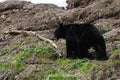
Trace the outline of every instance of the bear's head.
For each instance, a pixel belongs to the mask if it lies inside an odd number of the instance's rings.
[[[65,35],[66,31],[64,26],[63,23],[59,23],[57,26],[57,27],[54,32],[54,40],[59,40],[61,38],[65,38]]]

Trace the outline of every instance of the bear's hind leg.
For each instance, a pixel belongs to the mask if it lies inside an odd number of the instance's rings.
[[[106,48],[105,46],[97,45],[96,44],[95,49],[97,55],[97,59],[100,60],[106,60],[107,59]]]

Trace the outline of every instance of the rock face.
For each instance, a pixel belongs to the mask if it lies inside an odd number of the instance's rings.
[[[98,0],[68,0],[66,1],[68,5],[67,4],[67,9],[78,8],[78,7],[83,8],[91,4],[95,1],[100,1]]]
[[[101,0],[101,2],[97,2],[94,4],[87,6],[86,8],[79,12],[80,13],[79,16],[79,20],[85,22],[95,23],[101,21],[101,20],[104,21],[103,23],[105,24],[104,22],[106,22],[106,24],[107,25],[115,27],[116,26],[117,28],[118,26],[119,28],[120,24],[115,24],[118,23],[120,20],[120,13],[119,15],[120,11],[120,7],[119,9],[120,1],[116,0]],[[111,20],[112,22],[109,21]],[[110,23],[111,25],[108,24]],[[116,25],[114,26],[112,25]]]
[[[71,7],[73,11],[75,7],[77,9],[78,9],[76,13],[77,15],[78,13],[78,22],[84,22],[98,24],[102,24],[112,27],[118,27],[120,26],[119,21],[120,23],[120,13],[119,15],[120,11],[120,7],[119,9],[120,1],[118,0],[86,0],[88,1],[84,0],[74,0],[76,1],[72,0],[68,0],[67,3],[68,1],[68,9],[71,9]],[[75,5],[76,3],[77,5],[77,6]]]
[[[67,0],[68,5],[67,8],[67,9],[62,8],[52,4],[34,4],[30,2],[13,0],[11,1],[7,1],[0,3],[0,29],[1,29],[0,33],[2,33],[7,30],[9,29],[35,31],[45,30],[52,29],[59,23],[57,22],[70,23],[91,23],[97,25],[103,25],[108,26],[112,28],[116,28],[120,27],[120,7],[119,9],[120,1],[118,0]]]
[[[6,1],[2,3],[0,3],[0,13],[1,11],[0,16],[1,16],[0,19],[0,23],[1,27],[5,29],[6,28],[20,29],[29,30],[39,30],[48,29],[48,28],[53,26],[55,22],[56,23],[57,23],[57,19],[58,20],[56,16],[57,14],[62,12],[63,10],[63,9],[56,6],[57,5],[49,4],[34,4],[29,2],[21,1]]]
[[[120,27],[120,7],[119,9],[120,1],[118,0],[67,0],[68,5],[67,8],[68,8],[67,10],[52,4],[34,4],[29,2],[23,1],[7,1],[0,3],[0,28],[4,30],[3,31],[9,28],[23,30],[44,30],[52,28],[55,28],[52,26],[55,26],[58,22],[71,23],[77,22],[78,23],[84,23],[84,22],[96,24],[101,24],[112,27]]]

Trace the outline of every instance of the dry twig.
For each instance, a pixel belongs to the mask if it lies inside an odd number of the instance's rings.
[[[51,40],[39,35],[37,32],[29,31],[23,31],[17,30],[14,30],[10,31],[6,31],[5,34],[15,35],[20,34],[30,35],[34,35],[38,37],[40,39],[51,44],[53,47],[57,49],[58,48],[56,44]]]
[[[37,32],[29,31],[25,31],[17,30],[13,30],[11,31],[7,31],[3,34],[17,35],[19,34],[28,35],[33,35],[46,42],[51,44],[54,48],[58,49],[58,46],[51,40],[39,35]],[[63,56],[61,52],[59,51],[55,51],[58,53],[59,57],[62,57]]]

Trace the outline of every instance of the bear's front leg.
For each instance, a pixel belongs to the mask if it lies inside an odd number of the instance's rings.
[[[77,52],[76,48],[77,50],[75,43],[69,42],[71,41],[66,41],[66,46],[67,54],[67,58],[74,59],[78,58],[77,57],[76,52],[77,54]]]

